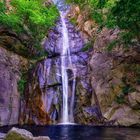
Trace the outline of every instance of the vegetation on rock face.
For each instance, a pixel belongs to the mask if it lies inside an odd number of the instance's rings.
[[[91,50],[93,46],[92,47],[92,42],[89,42],[85,44],[84,48],[82,48],[82,50],[83,52]]]
[[[20,93],[20,97],[23,97],[24,89],[25,91],[25,86],[27,82],[27,81],[26,77],[25,79],[26,75],[22,75],[19,81],[18,82],[18,90]]]
[[[47,32],[51,27],[55,25],[55,22],[58,16],[58,12],[55,6],[51,5],[49,5],[45,6],[45,5],[42,1],[36,0],[11,0],[11,4],[10,2],[11,10],[7,9],[7,5],[6,7],[4,0],[2,3],[0,0],[0,25],[1,25],[11,30],[20,36],[21,38],[29,38],[28,40],[26,39],[25,40],[23,39],[23,43],[24,43],[26,47],[28,47],[32,48],[36,50],[41,50],[41,45],[40,43],[42,39],[46,36]]]
[[[136,40],[140,42],[140,31],[139,33],[140,27],[140,1],[138,0],[67,0],[67,2],[77,4],[83,9],[89,10],[89,16],[99,24],[101,28],[105,26],[110,28],[114,28],[119,27],[123,32],[120,36],[122,42],[125,43],[131,43],[136,41]]]

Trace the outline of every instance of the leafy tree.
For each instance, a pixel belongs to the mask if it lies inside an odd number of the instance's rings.
[[[131,43],[133,43],[133,41],[131,40],[136,39],[140,42],[140,0],[66,0],[70,3],[74,3],[79,5],[82,9],[86,9],[89,8],[88,11],[90,11],[90,18],[94,19],[98,24],[100,28],[107,26],[105,27],[114,28],[118,27],[124,32],[121,32],[120,37],[120,39],[112,43],[113,44],[120,42],[126,44],[126,46]],[[110,45],[112,46],[111,48],[114,46]]]
[[[130,40],[134,38],[137,38],[139,41],[140,43],[140,0],[121,0],[119,1],[118,1],[114,7],[113,7],[111,11],[112,19],[116,20],[115,21],[115,24],[121,29],[126,31],[127,34],[125,34],[122,36],[126,39]]]
[[[30,41],[25,43],[27,46],[34,47],[40,49],[41,47],[40,43],[41,41],[45,36],[50,28],[55,25],[55,22],[58,16],[58,11],[56,7],[52,5],[46,7],[41,0],[11,0],[11,2],[12,10],[7,10],[5,5],[4,2],[0,2],[0,24],[14,31],[18,34],[26,34],[30,39]]]

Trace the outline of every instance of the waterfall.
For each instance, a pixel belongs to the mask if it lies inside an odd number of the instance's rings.
[[[75,86],[76,82],[75,78],[75,74],[76,74],[73,66],[72,63],[70,50],[69,41],[68,31],[65,20],[65,13],[61,12],[60,11],[60,15],[62,24],[62,44],[61,61],[61,67],[62,83],[63,95],[62,112],[62,118],[61,122],[65,124],[67,123],[71,123],[74,122],[73,115],[74,100]],[[68,71],[66,70],[70,69],[72,71],[73,75],[73,83],[71,91],[72,94],[70,104],[69,103],[69,82]]]
[[[50,31],[43,45],[48,53],[48,58],[43,61],[46,61],[40,65],[45,65],[45,68],[41,67],[39,70],[39,79],[43,94],[42,99],[45,110],[49,115],[51,119],[54,124],[58,123],[65,124],[74,123],[74,116],[75,112],[74,109],[75,105],[76,77],[80,76],[85,75],[85,69],[83,69],[83,64],[85,67],[85,60],[87,57],[81,50],[83,46],[83,40],[80,33],[75,29],[74,25],[73,25],[68,21],[66,17],[69,6],[65,4],[64,0],[53,0],[53,1],[56,5],[57,6],[60,13],[60,18],[57,22],[56,26]]]

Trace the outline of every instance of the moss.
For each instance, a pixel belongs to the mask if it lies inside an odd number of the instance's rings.
[[[71,18],[70,21],[74,26],[75,24],[76,26],[77,22],[75,18]]]
[[[13,140],[11,139],[16,140],[28,140],[26,138],[20,137],[22,136],[15,134],[17,133],[11,133],[13,134],[9,134],[5,139],[6,140]]]
[[[116,96],[115,100],[118,104],[122,104],[125,103],[125,99],[123,94]]]
[[[25,88],[27,81],[27,71],[26,73],[22,73],[21,77],[17,84],[18,84],[18,90],[20,94],[20,97],[23,98]]]
[[[86,44],[85,45],[82,49],[83,52],[88,51],[93,48],[93,47],[92,43],[93,44],[91,41]]]

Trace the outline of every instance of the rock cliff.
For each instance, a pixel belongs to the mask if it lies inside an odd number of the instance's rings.
[[[29,66],[28,60],[20,55],[17,54],[12,51],[10,51],[10,47],[13,48],[23,46],[22,44],[15,35],[5,30],[4,28],[0,27],[0,126],[3,125],[7,125],[18,124],[20,111],[21,106],[20,105],[21,98],[20,93],[18,90],[18,83],[21,78],[22,73],[23,71],[27,71]],[[15,50],[18,51],[18,49]]]
[[[18,122],[20,110],[20,94],[18,90],[18,84],[17,84],[20,79],[21,75],[21,70],[27,70],[27,66],[28,64],[27,60],[22,57],[17,55],[13,53],[8,51],[0,46],[0,125],[6,125],[17,124]]]
[[[71,21],[75,21],[74,23],[79,31],[80,31],[85,39],[92,42],[93,49],[90,53],[90,57],[88,63],[88,67],[89,73],[87,76],[90,82],[92,89],[92,95],[88,95],[85,90],[84,86],[79,86],[81,92],[79,96],[79,101],[81,105],[79,107],[83,104],[83,106],[89,106],[87,109],[88,114],[83,113],[81,116],[82,120],[79,121],[86,124],[91,123],[95,124],[100,120],[95,118],[96,114],[101,114],[100,121],[103,124],[108,124],[128,126],[135,125],[139,126],[140,124],[139,119],[140,121],[140,107],[139,109],[140,101],[140,82],[139,84],[140,76],[140,53],[139,44],[133,45],[126,48],[123,44],[119,44],[110,51],[107,50],[108,46],[115,40],[120,36],[118,35],[120,31],[117,29],[108,29],[104,28],[99,32],[97,24],[88,17],[88,10],[81,11],[78,6],[73,6],[68,14],[68,16]],[[98,106],[101,112],[96,113],[96,106]],[[88,121],[86,121],[88,117]],[[79,114],[76,115],[79,116]]]

